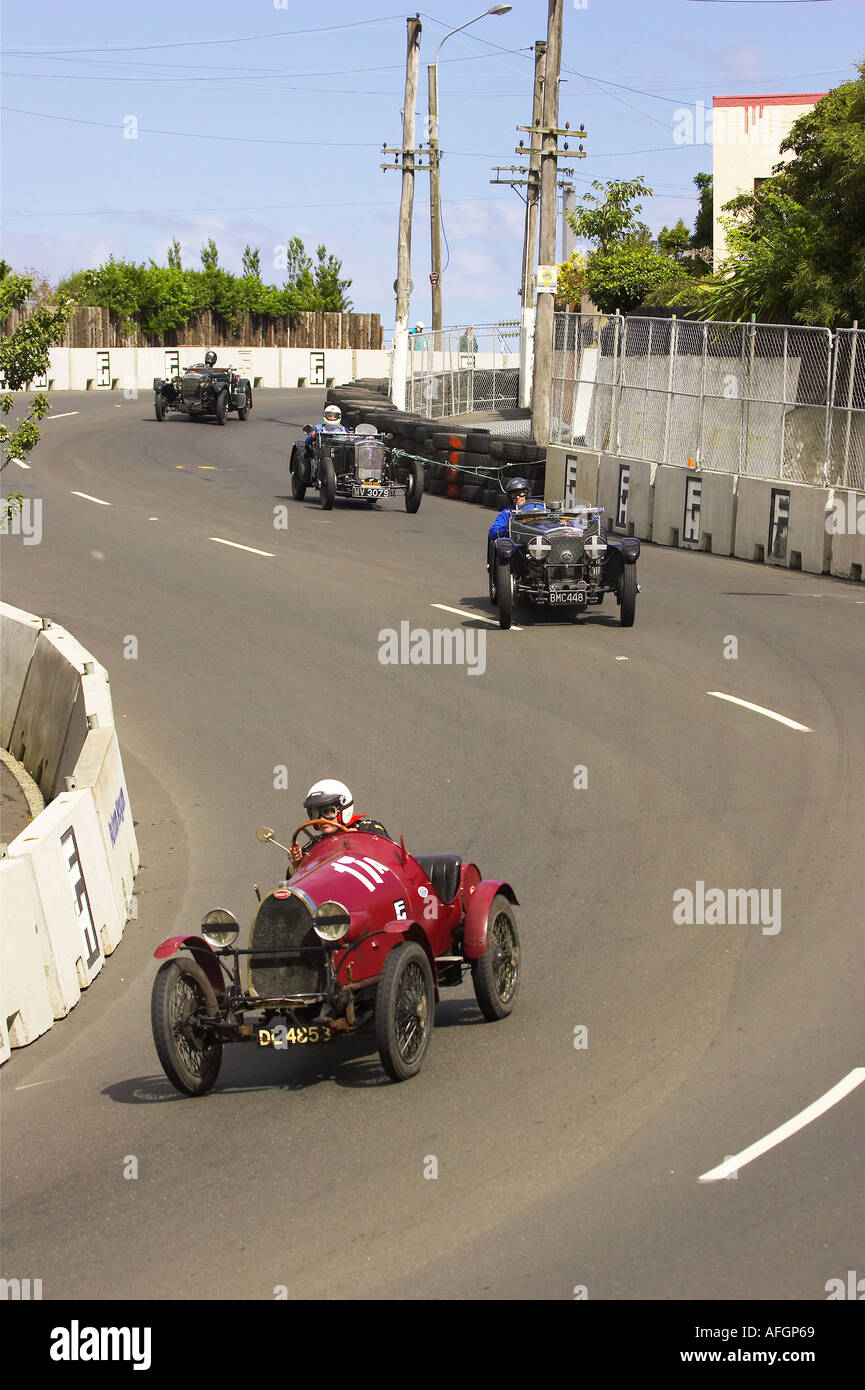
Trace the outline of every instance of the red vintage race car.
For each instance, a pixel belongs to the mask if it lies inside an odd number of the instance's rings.
[[[505,881],[483,880],[477,866],[454,853],[414,857],[387,836],[315,819],[297,827],[291,845],[303,834],[312,842],[293,876],[259,901],[247,949],[234,946],[240,928],[234,915],[221,907],[205,914],[200,935],[170,937],[155,950],[156,958],[167,957],[155,977],[152,999],[152,1024],[157,1053],[168,1079],[187,1095],[204,1095],[216,1083],[225,1042],[247,1041],[277,1049],[328,1043],[373,1019],[381,1063],[392,1080],[403,1081],[418,1073],[430,1042],[435,1008],[442,988],[458,986],[470,970],[478,1004],[487,1021],[502,1019],[511,1012],[520,978],[520,950],[513,889]],[[265,827],[256,836],[289,852]]]

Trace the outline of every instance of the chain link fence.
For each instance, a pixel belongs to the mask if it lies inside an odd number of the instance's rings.
[[[494,324],[409,333],[405,410],[435,419],[449,418],[469,413],[517,408],[518,404],[519,378],[519,321],[508,321]]]
[[[837,331],[805,326],[730,323],[659,317],[573,313],[555,315],[550,442],[577,445],[633,458],[684,466],[692,459],[698,467],[750,476],[862,488],[865,468],[865,334],[855,329]]]

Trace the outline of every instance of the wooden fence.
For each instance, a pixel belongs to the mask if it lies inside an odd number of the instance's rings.
[[[244,315],[236,332],[212,312],[196,315],[182,328],[167,331],[162,334],[122,333],[122,319],[108,308],[83,306],[74,310],[62,346],[94,348],[202,346],[213,347],[236,345],[263,347],[381,349],[384,343],[379,314],[324,312],[306,312],[276,318],[255,314]],[[12,311],[3,326],[7,337],[31,311]]]

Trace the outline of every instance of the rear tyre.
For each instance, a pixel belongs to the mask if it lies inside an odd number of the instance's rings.
[[[319,484],[320,502],[322,509],[327,510],[332,509],[336,492],[336,480],[333,462],[329,455],[324,455],[321,459],[319,465]]]
[[[500,629],[505,630],[510,629],[512,623],[513,601],[513,578],[508,561],[498,560],[495,563],[495,576],[496,600],[498,608]]]
[[[375,1024],[378,1049],[383,1068],[394,1081],[403,1081],[417,1074],[420,1069],[431,1039],[434,1010],[434,990],[432,972],[426,953],[417,942],[404,942],[391,950],[386,958],[375,1000]]]
[[[153,1036],[160,1062],[167,1077],[178,1090],[190,1096],[203,1095],[213,1087],[221,1066],[222,1042],[208,1040],[202,1030],[201,1025],[206,1016],[216,1010],[216,1001],[213,989],[203,970],[193,960],[177,958],[165,962],[155,976],[151,1004],[151,1017]]]
[[[620,624],[624,627],[629,627],[633,625],[635,620],[635,609],[637,592],[636,565],[632,563],[623,565],[623,571],[619,583],[620,611]]]
[[[291,462],[291,479],[292,493],[294,500],[300,501],[304,499],[308,484],[308,462],[294,447],[292,451]]]
[[[228,391],[224,389],[217,394],[215,401],[215,413],[217,425],[225,426],[228,406]]]
[[[246,404],[242,407],[239,408],[237,412],[239,420],[244,421],[247,419],[249,413],[252,408],[251,390],[247,387],[245,396]]]
[[[166,415],[166,403],[163,395],[161,392],[155,396],[155,417],[158,422],[163,422]]]
[[[410,460],[407,466],[409,488],[405,495],[406,512],[410,514],[416,513],[420,506],[423,494],[424,480],[423,466],[418,460]]]
[[[514,909],[503,895],[497,895],[490,908],[487,947],[484,955],[472,963],[472,980],[477,1001],[485,1018],[489,1021],[497,1021],[509,1015],[512,1010],[519,983],[520,965],[520,944]]]

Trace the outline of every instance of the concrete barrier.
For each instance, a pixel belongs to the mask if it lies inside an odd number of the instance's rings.
[[[133,827],[129,797],[115,729],[111,726],[90,730],[70,781],[70,790],[89,790],[92,795],[104,856],[112,888],[115,910],[100,926],[104,955],[111,954],[121,939],[124,927],[133,910],[133,884],[139,865],[138,847]]]
[[[600,457],[597,503],[606,507],[609,530],[651,541],[654,497],[654,476],[657,465],[641,460],[603,454]]]
[[[29,772],[48,801],[52,797],[65,748],[80,740],[81,745],[86,734],[86,723],[80,689],[79,672],[70,664],[54,642],[44,640],[44,632],[40,629],[20,698],[9,742],[9,751]],[[77,714],[73,724],[73,710]]]
[[[599,453],[577,447],[551,446],[547,447],[545,481],[545,501],[566,499],[571,500],[582,498],[596,504],[598,492],[598,480],[601,457]]]
[[[828,503],[825,524],[830,537],[831,547],[830,573],[838,577],[860,581],[865,577],[865,492],[857,492],[846,489],[832,489]]]
[[[32,865],[28,858],[0,859],[0,915],[3,921],[0,936],[0,1064],[8,1059],[11,1047],[25,1046],[53,1026],[54,1016],[45,966],[51,967],[47,927]]]
[[[102,945],[103,930],[110,932],[116,908],[92,795],[89,791],[67,792],[55,799],[7,849],[8,860],[25,859],[30,862],[41,903],[47,938],[46,978],[54,1019],[64,1017],[102,968],[105,957]]]
[[[5,604],[0,606],[0,649],[3,655],[2,669],[2,686],[0,690],[0,743],[8,749],[25,682],[41,628],[41,618]]]
[[[67,390],[118,391],[130,397],[152,391],[153,378],[166,378],[204,359],[205,347],[186,345],[176,348],[52,348],[49,353],[50,364],[47,378],[32,385],[57,391]],[[337,349],[267,348],[225,345],[215,347],[219,365],[232,365],[251,380],[255,389],[304,386],[319,388],[350,378],[388,375],[390,354],[383,350],[341,348]]]
[[[737,557],[820,574],[830,572],[832,540],[826,525],[827,508],[830,501],[830,490],[776,479],[765,480],[739,477],[734,553]]]
[[[736,509],[736,485],[739,479],[733,474],[719,474],[659,464],[655,474],[652,537],[655,543],[724,555],[732,554]]]

